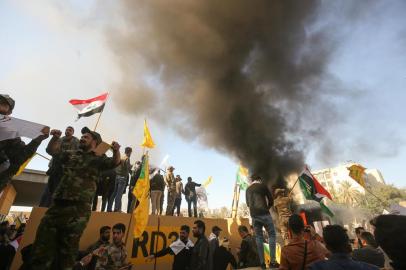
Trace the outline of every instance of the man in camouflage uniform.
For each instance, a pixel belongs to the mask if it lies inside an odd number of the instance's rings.
[[[91,204],[96,188],[96,182],[99,176],[101,170],[111,169],[115,167],[119,164],[120,160],[119,144],[115,142],[112,143],[113,157],[109,159],[106,155],[97,156],[94,151],[97,145],[102,141],[99,134],[90,130],[87,128],[83,128],[78,150],[61,151],[57,142],[61,135],[61,131],[55,129],[51,133],[53,136],[47,148],[49,154],[60,159],[63,167],[63,174],[60,182],[53,196],[53,204],[47,211],[42,219],[37,231],[36,238],[33,244],[32,257],[32,270],[59,269],[57,270],[71,269],[74,264],[77,253],[80,238],[88,222],[91,212]]]
[[[125,245],[123,242],[125,231],[125,224],[119,223],[114,225],[112,230],[113,234],[113,242],[106,247],[101,249],[98,253],[100,257],[98,259],[96,265],[96,270],[110,270],[125,269],[126,265],[131,270],[131,265],[127,263],[127,253]]]
[[[173,172],[176,169],[172,166],[170,166],[167,170],[167,172],[164,178],[165,184],[166,184],[168,193],[167,198],[167,202],[166,215],[173,215],[174,203],[175,203],[176,195],[176,181]]]
[[[291,215],[292,215],[292,211],[290,210],[291,198],[290,196],[286,196],[286,194],[285,189],[276,189],[275,192],[274,207],[277,214],[278,214],[279,226],[281,233],[282,237],[286,245],[288,242],[289,237],[288,228],[288,221]]]
[[[52,196],[61,179],[63,171],[62,166],[58,158],[53,158],[50,162],[48,171],[45,173],[49,176],[48,178],[48,182],[45,188],[40,201],[40,207],[50,207],[52,200]],[[60,144],[61,151],[73,150],[77,150],[79,147],[79,139],[74,136],[74,127],[68,126],[65,130],[65,136],[59,139],[57,143]]]
[[[29,144],[25,144],[20,137],[0,141],[0,192],[10,183],[12,178],[18,171],[21,165],[30,158],[34,155],[41,142],[46,139],[49,135],[49,127],[44,127],[41,131],[42,134],[36,138],[33,139]],[[1,117],[6,116],[11,114],[15,104],[14,100],[10,96],[1,94],[0,97],[0,111]]]

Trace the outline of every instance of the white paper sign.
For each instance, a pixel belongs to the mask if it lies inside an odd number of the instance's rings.
[[[41,135],[41,131],[45,126],[45,125],[40,124],[8,116],[1,116],[0,121],[0,141],[11,139],[18,137],[25,137],[33,139]]]

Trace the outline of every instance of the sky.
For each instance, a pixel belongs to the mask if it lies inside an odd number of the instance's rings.
[[[208,188],[209,206],[215,208],[231,205],[236,172],[239,161],[227,153],[219,152],[200,143],[198,138],[185,138],[169,127],[144,116],[126,114],[114,97],[121,94],[113,87],[120,79],[121,74],[113,54],[106,41],[105,28],[110,19],[104,11],[98,9],[97,1],[16,1],[0,1],[0,60],[0,92],[11,95],[16,101],[14,116],[63,130],[68,125],[75,126],[77,136],[81,127],[95,125],[97,116],[75,120],[77,114],[68,102],[71,98],[88,99],[109,90],[112,97],[107,103],[98,128],[104,141],[116,140],[123,146],[132,146],[134,150],[133,160],[138,159],[142,151],[140,145],[143,133],[143,121],[146,117],[157,148],[150,150],[152,163],[158,165],[165,156],[169,154],[169,163],[176,168],[175,174],[180,174],[184,180],[191,175],[196,182],[203,182],[211,175],[214,181]],[[377,1],[361,15],[359,20],[349,23],[340,21],[337,31],[342,37],[328,65],[329,72],[354,92],[342,93],[346,99],[337,99],[334,103],[340,112],[340,119],[325,128],[335,151],[328,157],[321,158],[311,146],[306,151],[306,163],[313,169],[332,167],[350,160],[358,162],[365,167],[379,169],[387,182],[400,187],[406,187],[405,174],[403,170],[406,157],[405,101],[406,97],[406,23],[404,15],[406,5],[400,1]],[[47,161],[36,156],[28,167],[43,170],[47,169]],[[337,5],[325,10],[322,17],[326,20],[336,20],[334,8],[343,8]],[[37,152],[45,154],[45,142]],[[114,14],[114,2],[106,1],[111,6]],[[315,146],[317,141],[308,143]]]

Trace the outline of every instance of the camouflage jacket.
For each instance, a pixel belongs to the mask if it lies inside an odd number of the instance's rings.
[[[165,183],[170,191],[175,192],[176,190],[176,181],[173,173],[167,172],[164,178]]]
[[[116,246],[116,245],[112,243],[112,244],[108,245],[104,252],[103,253],[98,259],[97,263],[96,264],[96,270],[116,270],[126,266],[127,262],[127,251],[126,251],[124,243],[123,242],[120,246]]]
[[[275,209],[278,214],[279,217],[290,217],[292,214],[292,210],[291,212],[290,207],[291,200],[290,198],[285,196],[286,197],[277,197],[274,201],[274,205]]]
[[[65,135],[64,137],[60,138],[59,141],[61,150],[65,151],[70,150],[77,150],[79,147],[79,139],[73,136],[68,142],[68,140]]]
[[[54,199],[91,203],[96,190],[96,184],[99,178],[101,171],[115,168],[116,166],[113,159],[106,156],[98,156],[93,152],[85,152],[81,150],[70,150],[66,151],[62,151],[54,156],[58,156],[63,168],[63,174],[60,182],[54,194]]]

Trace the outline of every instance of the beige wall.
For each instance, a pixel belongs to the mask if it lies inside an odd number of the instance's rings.
[[[8,184],[5,189],[1,192],[0,197],[0,214],[2,215],[6,215],[8,214],[11,207],[12,206],[16,196],[16,191],[12,184]]]
[[[158,250],[169,245],[173,241],[175,240],[178,234],[180,226],[185,224],[191,227],[196,219],[192,218],[159,216],[160,228],[158,233],[158,216],[150,216],[148,226],[143,235],[137,243],[132,236],[132,230],[133,224],[129,225],[131,218],[130,214],[116,213],[93,212],[88,225],[82,236],[80,243],[80,249],[83,250],[98,239],[99,235],[99,227],[106,225],[111,226],[120,222],[125,224],[127,228],[130,227],[126,243],[129,260],[135,265],[134,269],[146,270],[153,269],[153,262],[149,263],[145,262],[145,257],[155,249],[156,239],[158,239]],[[230,246],[233,252],[239,246],[241,241],[237,231],[238,226],[242,224],[248,226],[248,219],[202,219],[206,224],[206,234],[209,235],[213,226],[217,224],[223,231],[221,235],[230,238]],[[47,208],[34,208],[32,212],[21,244],[19,250],[25,246],[30,244],[34,241],[36,230]],[[157,259],[157,269],[171,269],[173,257],[169,256]],[[18,252],[12,266],[12,270],[17,270],[21,263],[21,254]],[[192,241],[196,240],[191,235]]]

